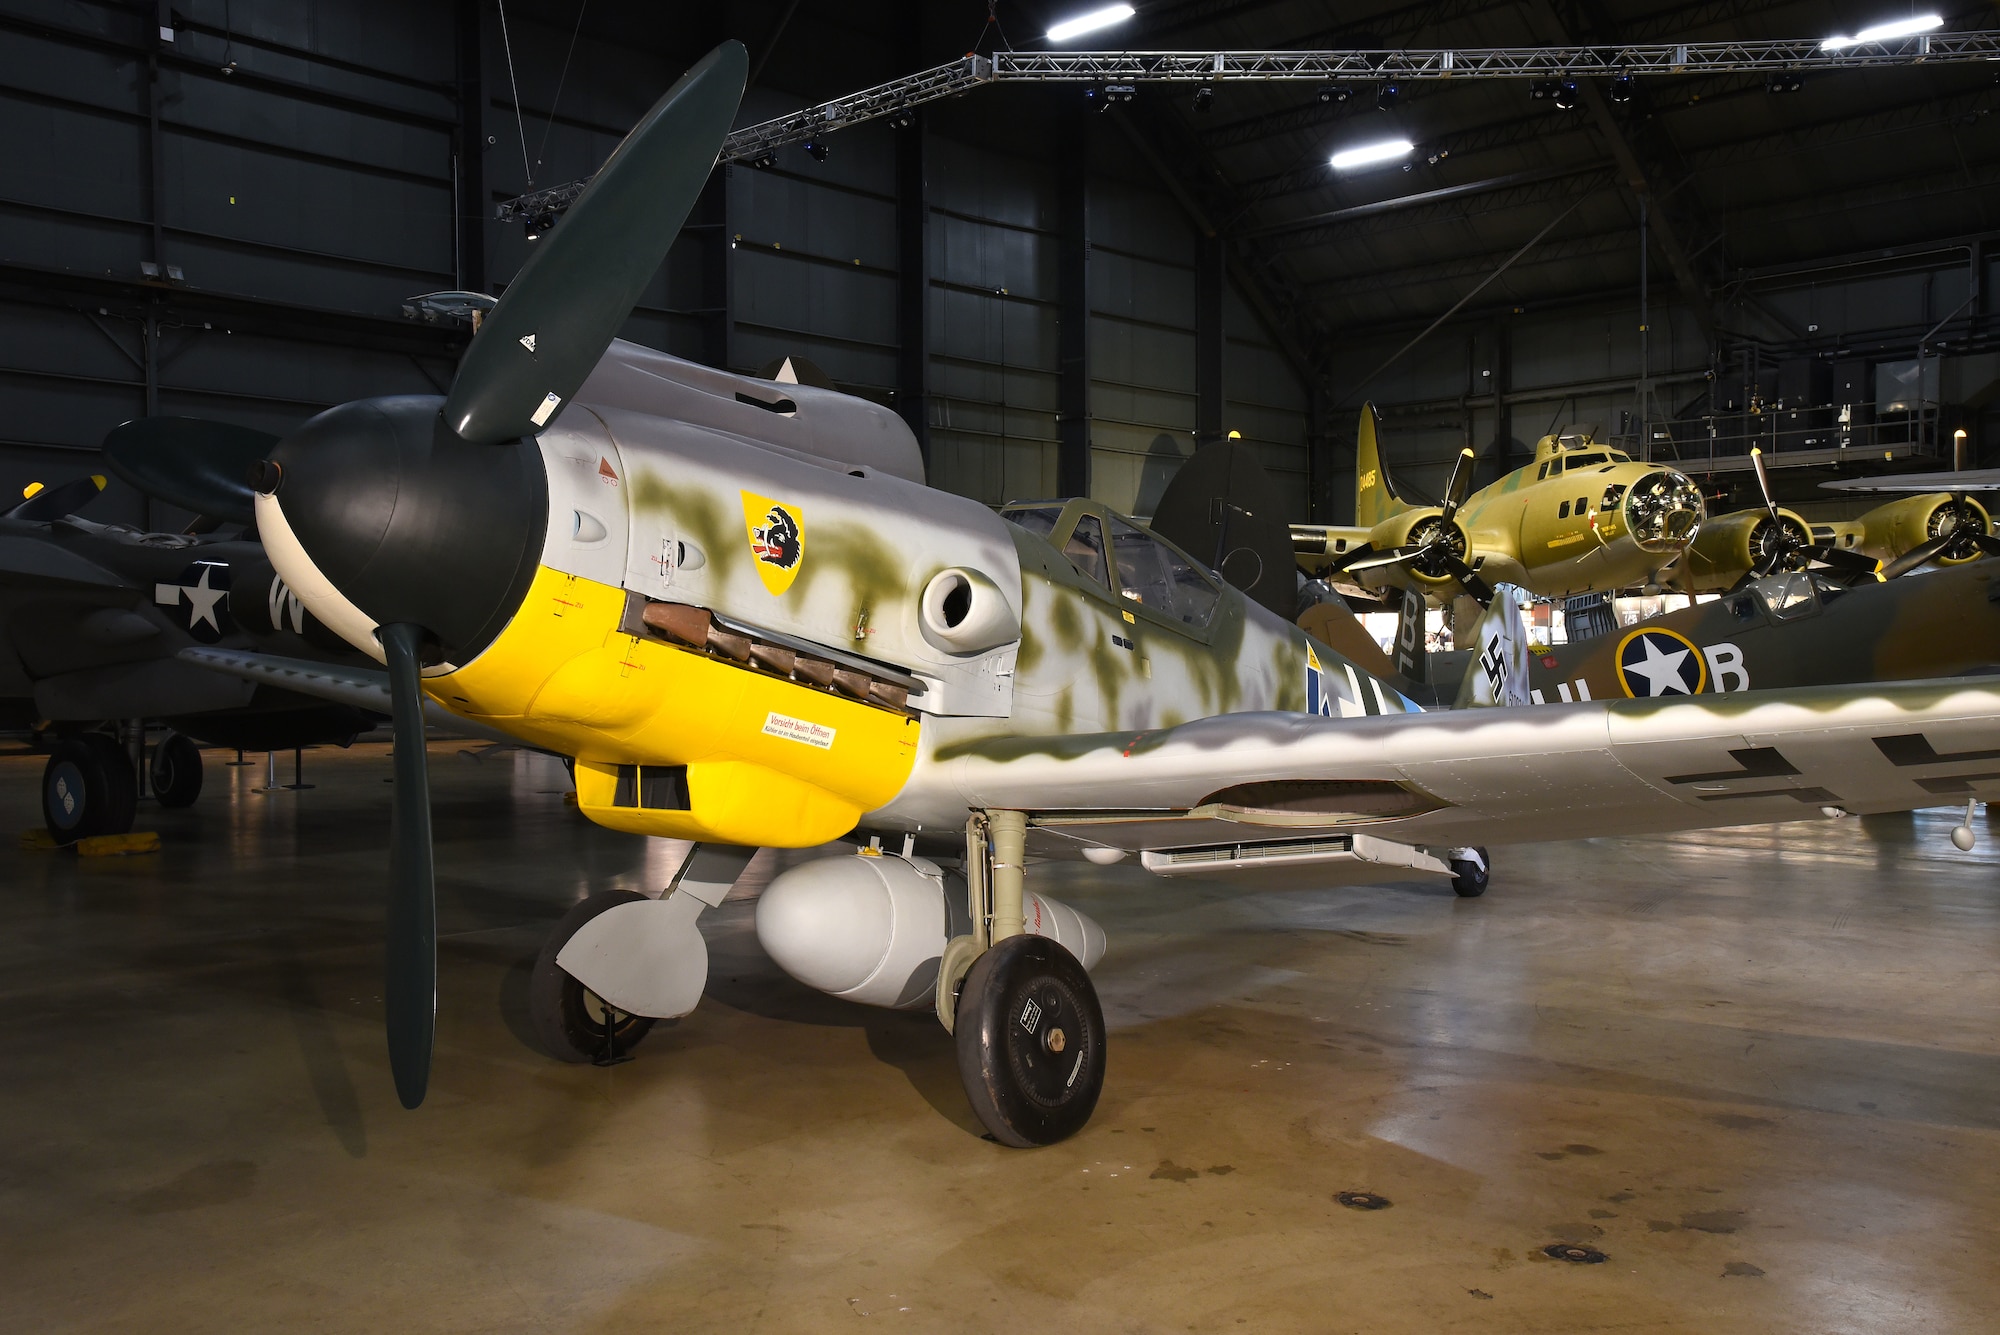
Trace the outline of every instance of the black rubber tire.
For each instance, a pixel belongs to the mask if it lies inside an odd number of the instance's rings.
[[[596,1059],[604,1049],[603,1014],[606,1004],[558,965],[555,958],[583,925],[610,908],[647,897],[631,891],[612,890],[596,893],[573,906],[553,927],[538,956],[529,981],[528,998],[530,1016],[536,1035],[550,1056],[565,1062],[582,1063]],[[626,1053],[648,1033],[656,1021],[651,1017],[627,1015],[613,1009],[613,1015],[624,1015],[614,1024],[614,1039],[618,1053]]]
[[[1485,894],[1490,878],[1490,860],[1484,847],[1479,847],[1472,850],[1477,856],[1477,860],[1454,858],[1449,862],[1454,874],[1452,884],[1455,894],[1462,898],[1476,898]]]
[[[42,795],[45,824],[57,843],[66,845],[85,837],[129,832],[136,814],[137,786],[134,770],[117,740],[98,732],[59,741],[44,768]]]
[[[164,808],[186,808],[198,799],[203,785],[203,764],[200,749],[191,739],[178,732],[169,732],[154,748],[150,764],[150,778],[154,795]]]
[[[1075,956],[1050,938],[1022,934],[1003,941],[977,958],[964,982],[955,1013],[955,1043],[961,1079],[975,1115],[998,1142],[1017,1148],[1053,1144],[1074,1134],[1090,1120],[1102,1089],[1106,1065],[1106,1032],[1100,1004],[1087,972]]]

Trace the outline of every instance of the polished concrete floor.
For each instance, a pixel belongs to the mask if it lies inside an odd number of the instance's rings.
[[[556,1065],[533,1050],[521,1008],[526,967],[545,925],[588,888],[662,884],[675,851],[591,827],[564,804],[561,769],[538,758],[433,744],[443,942],[439,1050],[429,1103],[413,1114],[395,1104],[380,1033],[378,968],[389,766],[381,746],[307,756],[311,791],[260,793],[264,768],[209,766],[207,793],[191,811],[141,810],[163,851],[124,859],[0,849],[0,1329],[11,1331],[823,1331],[864,1321],[914,1331],[1970,1332],[2000,1328],[2000,826],[1966,856],[1945,841],[1954,814],[1503,850],[1483,901],[1418,886],[1245,896],[1121,869],[1038,868],[1039,884],[1096,915],[1112,939],[1098,976],[1113,1032],[1108,1087],[1092,1126],[1062,1146],[1020,1153],[981,1140],[961,1099],[948,1041],[932,1019],[864,1010],[818,996],[782,977],[755,946],[748,901],[769,854],[707,924],[716,965],[703,1006],[612,1070]],[[39,758],[0,757],[0,800],[19,829],[36,824]],[[1548,1259],[1542,1249],[1566,1241],[1601,1251],[1598,1264]],[[1350,1190],[1387,1197],[1384,1210],[1343,1207]]]

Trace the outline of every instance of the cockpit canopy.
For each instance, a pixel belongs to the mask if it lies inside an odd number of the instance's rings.
[[[1196,631],[1207,627],[1221,598],[1218,582],[1196,561],[1137,522],[1088,501],[1050,501],[1012,502],[999,510],[1002,517],[1048,540],[1086,580],[1102,585],[1129,602],[1162,619]]]

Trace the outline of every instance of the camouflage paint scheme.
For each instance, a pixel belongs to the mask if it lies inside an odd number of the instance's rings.
[[[2000,563],[1988,560],[1930,570],[1846,589],[1805,572],[1771,576],[1717,600],[1657,615],[1593,640],[1551,647],[1531,660],[1530,682],[1541,702],[1682,694],[1692,671],[1694,693],[1717,693],[1971,675],[2000,671],[2000,611],[1994,579]],[[1620,658],[1635,666],[1683,652],[1690,654],[1674,668],[1643,672],[1620,669]],[[1655,638],[1649,655],[1645,637]]]
[[[1662,465],[1638,462],[1584,434],[1547,435],[1538,442],[1534,461],[1468,497],[1455,519],[1466,543],[1463,558],[1490,584],[1508,581],[1542,597],[1611,590],[1648,582],[1695,541],[1703,516],[1698,491],[1680,472]],[[1372,405],[1363,409],[1357,440],[1356,526],[1293,525],[1294,543],[1301,569],[1316,575],[1364,545],[1370,552],[1385,553],[1420,537],[1424,523],[1440,516],[1439,507],[1414,507],[1398,497],[1377,446],[1377,421]],[[1408,567],[1387,566],[1356,573],[1363,588],[1411,587],[1435,599],[1449,598],[1457,589],[1448,575],[1431,576]],[[1633,511],[1643,491],[1669,487],[1676,501],[1653,529]]]
[[[1583,835],[1709,827],[1927,806],[1949,785],[2000,792],[1977,752],[2000,750],[2000,685],[1958,682],[1431,713],[1224,585],[1205,624],[1185,625],[1087,575],[1058,548],[1075,525],[1110,513],[1089,500],[1063,502],[1046,539],[970,501],[923,487],[915,442],[892,414],[841,394],[729,375],[616,343],[594,381],[618,390],[581,393],[541,438],[552,507],[536,589],[490,648],[423,679],[433,701],[577,760],[580,806],[594,819],[647,833],[702,829],[707,803],[728,803],[725,842],[801,847],[846,832],[956,839],[971,808],[1031,812],[1031,849],[1046,856],[1135,849],[1157,871],[1180,850],[1370,835],[1422,851]],[[636,605],[701,606],[746,637],[772,638],[922,686],[903,704],[845,697],[759,660],[656,635],[631,614]],[[1001,640],[957,654],[926,638],[924,591],[950,570],[969,570],[1005,605]],[[685,766],[686,806],[662,811],[616,806],[611,773],[618,766]],[[787,505],[797,520],[800,558],[778,593],[753,568],[765,503]],[[271,497],[259,497],[266,542],[284,521]],[[788,786],[832,796],[817,806],[776,800]],[[838,826],[803,824],[792,811],[839,814]],[[327,604],[329,626],[353,616],[322,592]],[[825,743],[804,744],[794,727],[822,729]],[[1399,879],[1405,872],[1376,866],[1370,879]]]

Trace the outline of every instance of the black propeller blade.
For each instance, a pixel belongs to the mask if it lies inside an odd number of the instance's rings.
[[[748,69],[744,45],[728,40],[688,71],[622,142],[553,232],[537,243],[536,250],[486,318],[464,357],[442,414],[445,427],[469,442],[491,444],[527,435],[545,426],[586,380],[663,260],[710,174],[741,99]]]
[[[103,491],[106,479],[100,475],[90,475],[53,486],[34,485],[24,499],[0,517],[32,521],[45,521],[59,519],[81,509]]]
[[[1470,448],[1464,448],[1456,459],[1447,483],[1444,503],[1442,509],[1442,517],[1447,523],[1451,521],[1469,493],[1474,463],[1474,454]]]
[[[741,43],[721,44],[677,82],[624,140],[557,228],[547,236],[484,321],[463,359],[442,414],[442,426],[472,445],[496,445],[537,432],[581,387],[661,263],[710,174],[743,92],[748,58]],[[428,615],[385,615],[377,632],[391,677],[396,788],[385,958],[385,1026],[397,1093],[405,1108],[417,1108],[425,1097],[434,1044],[437,980],[434,872],[423,721],[422,663],[450,617],[435,609]],[[328,439],[315,447],[351,461],[360,448],[401,450],[391,399],[355,417],[378,435]],[[317,503],[337,509],[355,480],[330,468],[323,473]],[[424,427],[426,453],[463,445]],[[315,458],[302,444],[310,425],[277,449],[298,451],[305,462]],[[305,511],[315,502],[294,494],[291,509]],[[296,530],[308,521],[302,512],[291,517]],[[293,480],[312,471],[301,461]],[[401,487],[391,490],[391,507],[401,498]],[[325,425],[341,408],[314,420]]]
[[[1482,607],[1489,606],[1494,596],[1494,590],[1468,565],[1454,553],[1446,549],[1438,554],[1436,559],[1452,576],[1469,596],[1473,597]]]
[[[149,417],[126,422],[108,433],[102,445],[106,462],[112,473],[150,497],[211,518],[246,524],[254,520],[253,497],[247,478],[253,464],[268,457],[279,436],[227,423],[180,417]]]
[[[425,1098],[433,1049],[437,992],[435,892],[421,676],[424,629],[406,622],[379,628],[391,685],[395,788],[385,970],[385,1020],[392,1071],[400,1101],[407,1110],[417,1108]]]

